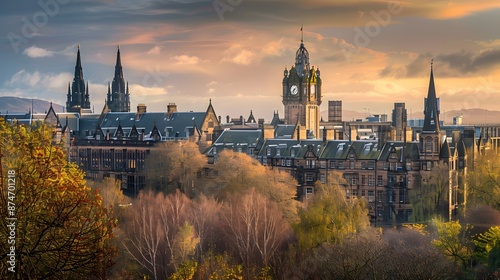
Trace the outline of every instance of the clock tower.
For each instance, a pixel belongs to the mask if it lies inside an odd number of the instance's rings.
[[[282,92],[285,116],[285,122],[288,124],[295,124],[297,123],[308,131],[308,135],[312,134],[315,138],[319,138],[320,134],[319,128],[320,120],[321,90],[321,81],[319,68],[310,67],[309,58],[309,54],[303,43],[303,39],[301,39],[301,43],[299,48],[296,53],[295,62],[289,71],[285,66]]]

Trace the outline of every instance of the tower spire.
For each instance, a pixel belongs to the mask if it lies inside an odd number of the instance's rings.
[[[436,97],[436,94],[433,73],[433,66],[434,58],[431,61],[431,67],[429,85],[428,94],[426,99],[425,97],[424,112],[424,125],[422,131],[433,132],[439,132],[440,129],[439,118],[440,109],[439,98]]]
[[[85,82],[83,76],[83,72],[81,58],[80,50],[80,46],[78,43],[77,48],[77,56],[75,68],[74,77],[71,86],[71,91],[68,84],[68,92],[66,106],[66,112],[75,112],[81,109],[89,109],[90,105],[89,94],[88,87],[86,91]]]
[[[130,103],[128,94],[128,83],[126,86],[124,79],[123,70],[121,62],[121,58],[120,49],[119,45],[117,45],[117,50],[115,70],[114,77],[111,86],[111,97],[112,98],[108,97],[108,105],[111,111],[118,112],[130,112]]]

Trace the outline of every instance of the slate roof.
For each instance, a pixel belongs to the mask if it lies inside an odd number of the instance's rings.
[[[290,148],[300,143],[299,142],[299,141],[292,139],[266,139],[259,151],[258,157],[259,156],[268,156],[267,153],[268,149],[270,149],[270,157],[289,157],[290,155]],[[278,153],[278,149],[279,151],[279,156]]]
[[[378,160],[381,161],[388,161],[391,150],[394,147],[398,156],[398,160],[402,161],[401,153],[404,152],[403,158],[405,158],[414,161],[419,159],[419,148],[418,150],[419,143],[415,141],[416,142],[407,142],[405,147],[403,141],[387,141],[380,152]],[[402,149],[404,145],[404,150]]]
[[[218,153],[224,149],[229,149],[235,151],[239,151],[240,148],[242,153],[248,153],[250,147],[256,147],[257,144],[262,135],[262,130],[229,130],[229,129],[222,132],[222,133],[208,150],[206,153],[208,155],[214,155]]]
[[[296,125],[285,125],[277,124],[275,127],[275,138],[289,139],[293,138],[294,133],[295,131]]]
[[[380,148],[377,141],[367,141],[357,140],[359,141],[354,141],[351,145],[351,147],[355,150],[356,158],[360,160],[376,160],[378,157],[380,153]]]
[[[100,125],[103,132],[109,131],[112,136],[119,125],[121,125],[125,135],[128,136],[134,124],[139,132],[144,132],[148,136],[152,131],[154,126],[156,126],[162,138],[177,137],[187,137],[193,133],[193,127],[196,126],[199,130],[203,124],[207,112],[175,112],[168,118],[167,114],[163,112],[145,112],[139,116],[135,113],[123,112],[110,112],[105,114],[101,124]],[[95,124],[94,131],[97,126],[97,124]]]
[[[320,159],[346,159],[348,153],[349,147],[349,141],[347,140],[330,140],[332,141],[328,141],[324,147],[320,156]]]

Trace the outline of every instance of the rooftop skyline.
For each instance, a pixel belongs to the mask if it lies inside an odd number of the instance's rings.
[[[295,0],[261,1],[240,0],[114,1],[88,1],[49,0],[29,3],[4,2],[0,14],[0,59],[3,63],[0,72],[0,95],[42,99],[65,105],[68,84],[73,78],[77,49],[80,44],[84,79],[89,83],[90,101],[96,112],[101,111],[107,92],[107,84],[113,80],[117,43],[120,47],[124,78],[130,85],[131,111],[140,103],[145,103],[150,111],[164,111],[169,103],[176,103],[181,111],[204,111],[211,97],[217,114],[248,117],[251,109],[256,117],[270,119],[276,109],[283,115],[281,99],[281,83],[284,68],[294,65],[295,52],[300,46],[302,24],[304,44],[309,52],[311,65],[320,68],[323,81],[323,111],[327,110],[327,100],[342,100],[344,109],[390,114],[394,102],[405,102],[408,110],[421,115],[429,84],[430,62],[434,58],[434,76],[437,96],[441,98],[441,111],[477,108],[500,110],[500,36],[496,29],[500,22],[500,2],[492,0],[476,1],[302,1]]]

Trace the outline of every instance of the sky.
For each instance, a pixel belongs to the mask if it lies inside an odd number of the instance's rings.
[[[108,84],[113,78],[117,48],[119,44],[125,80],[129,82],[132,111],[140,103],[145,103],[150,111],[165,111],[168,103],[176,103],[179,111],[205,111],[211,99],[217,115],[247,118],[251,109],[255,117],[270,120],[275,110],[283,117],[283,106],[281,98],[283,71],[294,63],[295,53],[300,45],[302,25],[304,44],[309,52],[311,65],[321,69],[323,102],[320,110],[327,111],[328,100],[343,100],[343,109],[369,113],[391,113],[394,102],[405,102],[411,118],[421,115],[429,83],[430,61],[434,59],[434,74],[437,94],[441,99],[441,112],[473,108],[500,110],[500,1],[440,0],[386,1],[350,0],[168,0],[41,0],[37,1],[2,1],[0,12],[0,96],[14,96],[41,99],[65,105],[68,82],[72,81],[76,59],[77,46],[80,45],[84,77],[89,83],[91,106],[99,113],[104,104]]]

